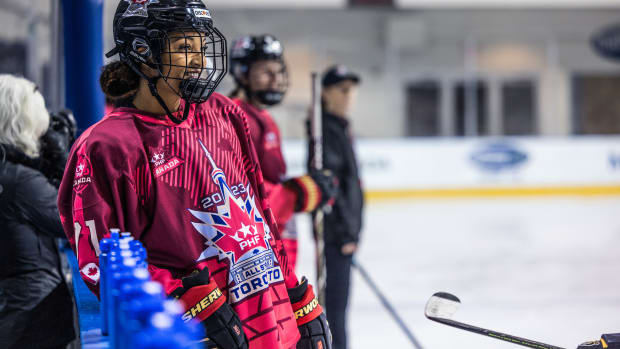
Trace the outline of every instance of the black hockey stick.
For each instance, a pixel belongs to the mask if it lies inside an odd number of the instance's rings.
[[[423,348],[398,314],[395,309],[380,290],[365,269],[360,265],[358,261],[354,258],[352,264],[360,273],[362,277],[367,283],[372,290],[377,296],[383,305],[394,319],[406,335],[410,342],[418,349],[423,349]]]
[[[312,103],[311,126],[311,139],[313,146],[314,156],[312,160],[312,167],[317,170],[323,170],[324,165],[323,161],[322,116],[321,93],[321,84],[319,74],[314,71],[311,75],[312,85]],[[313,223],[315,235],[316,270],[317,276],[317,296],[320,304],[325,305],[326,271],[326,267],[324,245],[324,208],[320,208],[315,212]]]
[[[462,323],[451,319],[458,309],[460,305],[460,300],[455,296],[451,294],[443,292],[438,292],[431,297],[427,303],[425,310],[425,315],[428,319],[450,326],[464,330],[526,347],[538,349],[565,349],[556,346],[518,337],[511,335]]]

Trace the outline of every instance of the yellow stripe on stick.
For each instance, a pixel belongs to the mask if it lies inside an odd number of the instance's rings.
[[[368,191],[364,194],[369,201],[375,201],[401,199],[432,198],[478,198],[501,197],[523,197],[546,196],[620,196],[620,186],[567,186],[565,187],[507,187],[485,188],[462,188],[440,189],[412,189],[396,190]]]

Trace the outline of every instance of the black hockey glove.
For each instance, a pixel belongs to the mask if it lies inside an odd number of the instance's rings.
[[[52,184],[58,187],[62,178],[71,145],[75,139],[77,129],[77,125],[72,113],[69,109],[50,114],[50,124],[47,132],[41,138],[40,170],[48,179]]]
[[[312,286],[308,284],[308,280],[304,277],[299,285],[292,289],[288,289],[289,296],[296,319],[298,327],[301,337],[296,346],[297,349],[331,349],[332,345],[332,337],[327,320],[321,306],[318,302],[318,300],[314,294]]]
[[[328,170],[318,171],[320,170],[311,170],[309,174],[287,180],[284,185],[294,190],[297,194],[297,199],[295,205],[295,212],[311,212],[327,205],[332,206],[338,191],[338,182],[336,177]]]
[[[183,316],[183,320],[186,322],[190,321],[194,318],[203,324],[206,332],[206,337],[202,340],[205,348],[232,349],[248,349],[247,339],[243,330],[241,322],[238,316],[232,308],[226,301],[226,298],[214,281],[210,281],[209,269],[205,268],[201,271],[195,271],[191,276],[182,278],[183,287],[176,288],[170,296],[179,300],[186,311]]]
[[[578,349],[620,349],[620,332],[615,334],[606,334],[602,335],[601,339],[596,341],[587,342],[579,345]]]

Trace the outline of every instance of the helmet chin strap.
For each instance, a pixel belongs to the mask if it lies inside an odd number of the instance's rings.
[[[171,121],[178,125],[185,121],[187,119],[189,112],[189,103],[185,99],[184,111],[182,119],[176,118],[173,114],[169,109],[167,105],[163,99],[159,94],[156,87],[157,81],[162,77],[149,77],[143,72],[131,63],[129,65],[131,69],[135,71],[138,75],[147,81],[150,91],[153,96],[164,110]]]
[[[184,99],[185,102],[183,115],[182,119],[176,118],[173,114],[169,109],[164,101],[159,94],[157,90],[156,83],[160,78],[152,78],[147,80],[151,93],[162,107],[165,111],[169,119],[173,122],[178,125],[187,120],[189,112],[190,106],[187,100]]]

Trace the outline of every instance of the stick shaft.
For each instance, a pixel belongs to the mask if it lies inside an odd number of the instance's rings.
[[[323,154],[322,131],[321,89],[319,76],[317,72],[312,72],[312,103],[311,126],[311,132],[313,148],[313,153],[312,166],[318,170],[323,170]],[[326,274],[326,267],[324,249],[324,213],[322,209],[318,209],[314,217],[314,229],[316,236],[316,259],[317,289],[319,303],[325,305]]]
[[[464,323],[449,319],[427,316],[431,320],[453,327],[497,339],[526,347],[538,349],[565,349],[560,347],[559,347],[523,338],[499,332],[470,325]]]
[[[375,294],[379,299],[388,312],[394,319],[405,334],[414,347],[418,349],[422,349],[422,347],[413,334],[391,304],[372,279],[364,267],[362,267],[356,259],[353,259],[353,265],[360,273],[362,277],[366,282]]]
[[[313,165],[316,170],[323,170],[323,152],[322,129],[322,119],[321,90],[320,81],[318,73],[314,72],[312,74],[312,133],[314,152]]]

